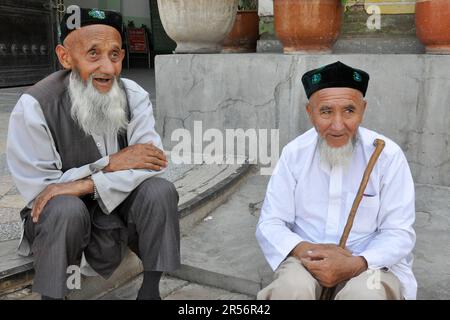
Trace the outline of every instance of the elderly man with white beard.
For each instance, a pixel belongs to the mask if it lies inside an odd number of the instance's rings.
[[[360,127],[367,104],[364,98],[368,87],[369,75],[363,71],[338,62],[305,73],[302,80],[309,102],[306,108],[308,116],[314,127],[291,142],[285,147],[269,183],[256,232],[256,237],[269,264],[275,272],[273,282],[258,293],[258,299],[289,299],[308,300],[319,299],[322,288],[336,288],[333,299],[416,299],[417,284],[412,271],[412,252],[415,242],[414,222],[415,218],[414,185],[407,161],[400,147],[391,140],[373,131]],[[342,234],[365,169],[374,150],[374,139],[382,139],[386,144],[373,170],[359,206],[345,250],[337,245]]]
[[[148,93],[133,81],[120,78],[124,51],[122,47],[122,19],[119,14],[95,9],[81,9],[80,28],[70,28],[68,22],[71,16],[66,14],[61,25],[61,45],[57,46],[56,53],[64,70],[52,74],[29,89],[23,94],[12,112],[8,131],[7,156],[9,168],[18,189],[28,205],[21,212],[25,232],[18,250],[21,255],[33,255],[35,272],[33,290],[41,294],[43,299],[62,299],[70,292],[67,286],[68,266],[78,265],[85,274],[109,277],[119,265],[129,247],[141,258],[144,269],[143,283],[137,299],[160,299],[159,284],[162,272],[175,270],[180,264],[180,255],[178,209],[178,194],[172,183],[155,176],[167,168],[167,160],[162,149],[161,139],[154,129],[155,122]]]

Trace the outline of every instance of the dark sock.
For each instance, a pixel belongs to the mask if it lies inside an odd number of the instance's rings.
[[[138,294],[137,300],[161,300],[160,295],[159,289],[159,285],[162,274],[162,272],[154,271],[144,271],[143,282]]]
[[[41,298],[41,300],[65,300],[62,298],[54,298],[47,296],[42,295]]]

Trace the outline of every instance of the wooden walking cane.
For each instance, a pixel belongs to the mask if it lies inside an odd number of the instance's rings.
[[[339,243],[339,247],[345,249],[346,243],[350,233],[356,213],[363,196],[363,194],[367,185],[372,171],[382,151],[385,146],[385,142],[380,139],[376,139],[374,142],[375,149],[369,161],[360,184],[358,192],[355,198],[345,227]],[[320,300],[331,300],[333,294],[336,288],[335,286],[331,288],[323,288],[321,293]]]

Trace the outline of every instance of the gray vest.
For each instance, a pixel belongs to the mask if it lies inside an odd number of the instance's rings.
[[[39,103],[61,159],[62,163],[62,171],[65,172],[70,169],[92,163],[100,159],[101,155],[92,137],[85,134],[79,126],[73,119],[71,115],[71,102],[68,90],[70,71],[63,70],[54,73],[42,80],[25,92],[35,98]],[[119,148],[122,149],[128,146],[127,137],[127,132],[121,132],[118,137]],[[130,113],[128,105],[127,108],[128,120],[130,120]]]

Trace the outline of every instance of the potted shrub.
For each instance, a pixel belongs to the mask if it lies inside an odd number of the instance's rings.
[[[274,21],[275,31],[284,48],[284,52],[288,54],[299,53],[331,53],[332,47],[339,36],[342,24],[344,8],[348,0],[274,0]]]
[[[233,28],[224,41],[224,47],[223,52],[232,53],[239,53],[256,52],[257,41],[259,37],[259,27],[258,4],[258,0],[239,0],[238,10]]]
[[[450,54],[450,0],[417,0],[416,5],[416,16],[415,14],[416,32],[417,36],[425,46],[427,53],[442,54]]]
[[[166,32],[177,44],[175,53],[214,53],[221,52],[223,41],[230,31],[234,22],[237,10],[238,0],[158,0],[158,5],[161,21]]]

